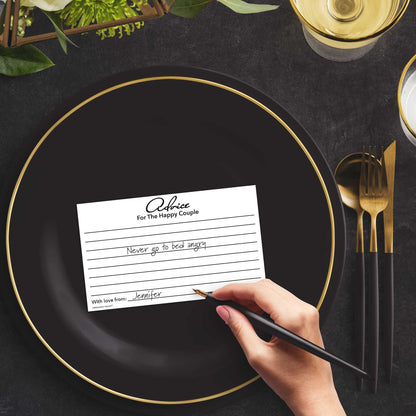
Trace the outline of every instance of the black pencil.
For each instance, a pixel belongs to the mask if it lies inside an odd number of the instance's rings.
[[[216,305],[225,305],[233,307],[247,317],[254,328],[279,338],[310,353],[327,361],[353,371],[357,374],[365,378],[370,378],[370,375],[362,369],[338,357],[315,344],[303,338],[268,319],[250,310],[243,306],[231,301],[221,301],[216,299],[211,292],[207,293],[197,289],[193,289],[197,294],[212,302]]]

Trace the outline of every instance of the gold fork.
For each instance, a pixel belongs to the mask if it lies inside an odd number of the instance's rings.
[[[371,220],[370,249],[369,309],[369,372],[372,378],[372,390],[375,394],[377,390],[378,374],[379,336],[379,304],[378,269],[377,236],[377,231],[376,222],[378,214],[386,208],[388,203],[387,183],[387,179],[384,158],[383,147],[381,154],[382,154],[381,163],[377,161],[376,147],[369,146],[368,159],[366,164],[365,146],[363,149],[359,193],[360,204],[363,210],[370,214]]]

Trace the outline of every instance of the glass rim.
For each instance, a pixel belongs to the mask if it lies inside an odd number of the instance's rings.
[[[408,71],[411,66],[416,60],[416,53],[407,63],[402,72],[399,82],[398,90],[397,94],[398,104],[400,116],[410,133],[415,137],[416,137],[416,133],[410,125],[407,120],[404,114],[403,108],[401,102],[401,98],[402,90],[404,82],[404,79]]]
[[[369,35],[355,38],[347,38],[343,39],[322,31],[307,21],[299,11],[296,5],[296,0],[290,0],[293,9],[302,23],[306,25],[310,29],[316,33],[326,38],[341,42],[351,43],[363,41],[373,39],[388,31],[400,20],[407,8],[410,3],[410,0],[404,0],[401,8],[391,22],[385,26],[373,33]]]

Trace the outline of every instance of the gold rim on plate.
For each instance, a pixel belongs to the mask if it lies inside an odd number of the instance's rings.
[[[325,195],[329,211],[331,227],[331,252],[327,276],[321,296],[316,307],[319,309],[323,302],[329,286],[334,261],[335,245],[335,228],[333,211],[331,201],[325,183],[319,170],[315,162],[301,141],[286,123],[272,111],[258,101],[246,94],[235,89],[222,84],[204,79],[180,76],[161,76],[157,77],[149,77],[130,81],[118,84],[102,91],[88,98],[73,108],[52,125],[35,146],[25,163],[20,173],[12,194],[7,216],[6,229],[6,250],[8,267],[14,291],[20,307],[25,317],[35,334],[53,356],[72,372],[85,381],[102,390],[120,397],[136,401],[152,404],[162,404],[166,405],[179,404],[188,404],[211,400],[234,392],[252,383],[261,377],[258,375],[235,387],[215,394],[203,397],[185,400],[175,401],[165,401],[149,399],[128,395],[111,389],[100,384],[89,378],[74,368],[59,355],[47,342],[39,332],[31,320],[21,300],[14,276],[11,258],[9,236],[10,238],[10,226],[14,202],[22,179],[32,159],[42,144],[54,129],[75,112],[88,103],[101,96],[110,92],[130,85],[153,81],[168,80],[177,80],[201,83],[222,89],[238,95],[255,104],[265,111],[274,118],[286,129],[299,145],[313,167],[317,175]]]

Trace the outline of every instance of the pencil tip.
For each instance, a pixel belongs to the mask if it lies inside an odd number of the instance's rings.
[[[202,291],[198,289],[194,289],[193,287],[194,292],[203,297],[206,298],[207,294],[207,293]]]

